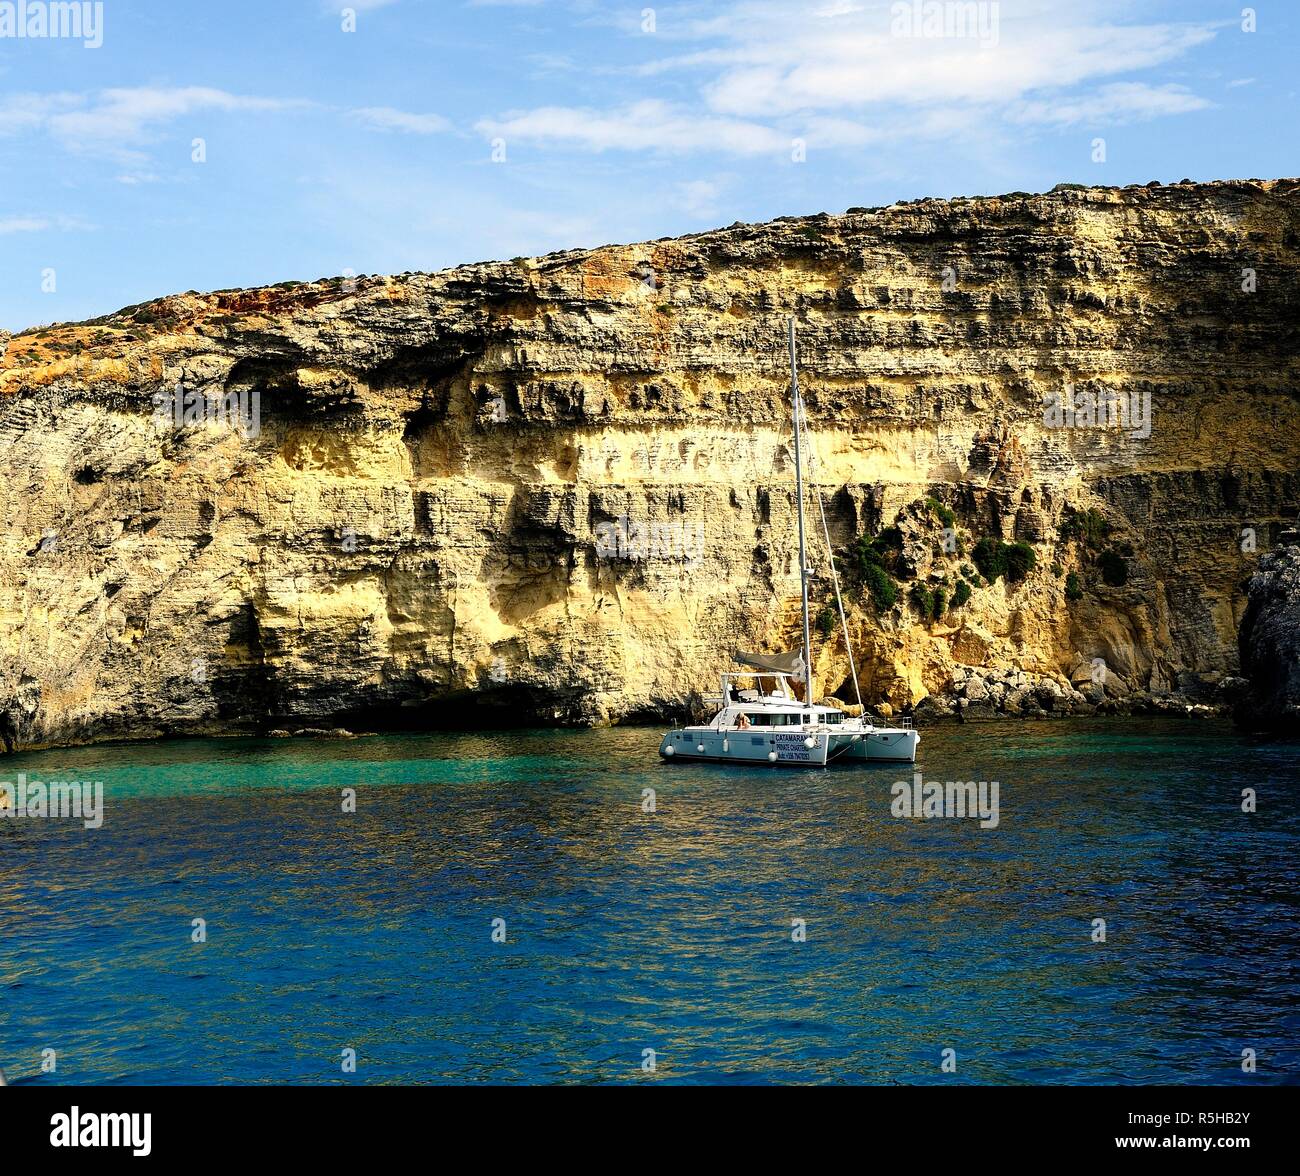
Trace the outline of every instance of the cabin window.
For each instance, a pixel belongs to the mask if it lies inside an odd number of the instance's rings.
[[[772,718],[769,714],[761,713],[747,713],[747,717],[753,726],[767,726],[772,725]]]
[[[822,718],[826,725],[838,725],[842,723],[843,717],[842,713],[838,711],[823,712]]]

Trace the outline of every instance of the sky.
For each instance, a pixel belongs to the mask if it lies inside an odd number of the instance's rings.
[[[941,0],[724,0],[659,4],[550,0],[103,0],[75,36],[27,36],[39,0],[0,0],[0,329],[88,318],[161,295],[357,273],[394,273],[688,233],[728,224],[920,198],[1046,190],[1060,182],[1117,184],[1299,175],[1295,63],[1300,44],[1300,2],[1218,3],[1201,0],[1009,0],[944,4]]]

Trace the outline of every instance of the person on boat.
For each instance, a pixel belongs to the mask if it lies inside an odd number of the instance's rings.
[[[751,725],[749,718],[743,711],[738,716],[736,722],[736,729],[741,730],[749,729]]]

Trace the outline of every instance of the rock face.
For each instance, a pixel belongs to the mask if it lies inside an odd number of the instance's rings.
[[[714,687],[734,648],[791,648],[798,608],[784,317],[799,319],[802,377],[817,448],[812,473],[851,590],[849,610],[865,700],[895,713],[929,698],[944,713],[1013,701],[1021,714],[1132,697],[1210,697],[1237,673],[1243,581],[1300,504],[1300,181],[1281,180],[1084,190],[912,204],[748,225],[677,239],[422,273],[170,297],[91,322],[20,333],[7,341],[0,373],[0,737],[8,748],[158,734],[463,722],[468,713],[539,723],[627,721],[683,710]],[[1034,563],[1011,578],[973,564],[980,540],[1028,546]],[[843,642],[817,640],[819,686],[847,697]],[[863,535],[885,545],[879,573],[859,556]],[[872,596],[870,576],[893,583],[897,600]]]
[[[1240,632],[1240,658],[1251,688],[1238,704],[1235,713],[1238,724],[1251,730],[1264,730],[1292,736],[1300,735],[1300,544],[1280,548],[1261,559],[1258,572],[1251,578],[1248,589],[1249,602]]]

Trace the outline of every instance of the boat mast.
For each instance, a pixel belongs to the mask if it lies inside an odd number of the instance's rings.
[[[805,707],[811,707],[814,701],[811,696],[812,688],[811,648],[808,583],[811,570],[807,567],[801,446],[801,426],[802,408],[798,381],[795,320],[792,315],[788,320],[788,340],[791,376],[791,392],[793,404],[795,445],[795,465],[797,489],[797,509],[799,550],[798,555],[800,574],[802,607]]]

